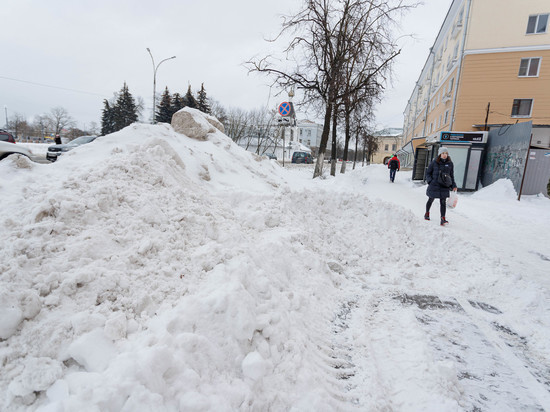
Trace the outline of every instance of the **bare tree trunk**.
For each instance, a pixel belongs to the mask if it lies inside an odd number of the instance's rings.
[[[314,171],[313,179],[314,178],[321,176],[323,167],[325,153],[329,135],[330,131],[330,118],[331,118],[333,103],[329,102],[326,107],[325,116],[322,135],[319,149],[319,153]]]
[[[333,108],[332,131],[332,137],[331,160],[331,176],[335,176],[336,171],[337,157],[337,146],[336,142],[337,136],[337,124],[338,106],[336,103]]]
[[[363,142],[362,161],[362,167],[366,166],[365,165],[366,149],[366,138],[364,135],[362,136]]]
[[[341,170],[341,174],[345,174],[347,161],[348,159],[349,142],[351,137],[350,124],[350,114],[349,107],[346,107],[345,114],[345,144],[344,149],[343,160]]]
[[[353,165],[353,170],[355,170],[357,160],[358,146],[359,135],[357,134],[356,133],[355,146],[354,160]]]

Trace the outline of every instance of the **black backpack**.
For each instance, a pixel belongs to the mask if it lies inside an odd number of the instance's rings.
[[[394,159],[393,158],[390,162],[390,168],[393,169],[397,169],[398,167],[398,161]]]
[[[442,187],[444,187],[448,188],[452,186],[452,179],[449,173],[446,172],[439,169],[438,182]]]

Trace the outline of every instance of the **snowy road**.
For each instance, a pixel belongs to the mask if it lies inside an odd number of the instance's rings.
[[[0,220],[0,409],[8,411],[280,411],[481,411],[550,410],[550,199],[528,196],[517,202],[510,181],[500,181],[476,193],[461,195],[458,208],[447,213],[450,226],[441,228],[436,220],[424,221],[425,188],[407,179],[409,175],[400,171],[393,185],[384,166],[360,167],[343,175],[312,180],[312,166],[286,168],[244,152],[219,132],[202,142],[176,133],[167,125],[135,125],[74,150],[52,165],[33,164],[23,158],[0,163],[0,198],[2,209],[11,211]]]
[[[461,410],[485,411],[550,410],[550,360],[546,353],[539,351],[547,345],[542,341],[532,343],[530,336],[541,338],[549,331],[536,330],[541,326],[548,328],[548,307],[546,302],[540,313],[534,308],[533,330],[528,332],[528,318],[517,319],[510,309],[515,306],[513,294],[502,300],[503,291],[496,292],[498,282],[524,279],[533,288],[543,287],[547,297],[549,276],[548,244],[540,240],[548,238],[548,211],[532,205],[513,204],[509,197],[495,189],[486,206],[478,198],[482,195],[462,194],[459,209],[448,211],[449,228],[434,228],[434,222],[423,222],[429,230],[436,229],[436,233],[424,245],[441,258],[441,269],[434,271],[432,256],[427,257],[428,262],[419,259],[399,274],[388,267],[375,274],[379,285],[372,287],[372,272],[364,275],[357,273],[349,278],[350,297],[340,305],[351,308],[343,317],[337,315],[341,346],[346,347],[350,356],[350,392],[359,406],[381,410],[451,410],[458,405]],[[369,198],[383,200],[410,210],[421,220],[426,199],[423,186],[417,188],[410,181],[410,173],[401,173],[395,184],[389,184],[386,169],[374,165],[368,173],[359,172],[358,178]],[[404,233],[410,240],[424,242],[423,235],[402,230],[409,223],[396,221],[388,230]],[[400,247],[390,243],[388,250],[375,250],[394,265]],[[446,253],[437,247],[438,239],[453,239],[457,240]],[[470,271],[487,273],[484,277],[494,283],[486,290],[483,280],[468,276]],[[508,220],[508,225],[500,224],[494,213],[504,215],[501,219]],[[503,304],[501,309],[486,303],[485,299]],[[457,279],[462,279],[464,284],[453,286]],[[527,304],[518,294],[519,304]],[[438,216],[438,206],[432,215]],[[524,199],[526,203],[537,199]]]

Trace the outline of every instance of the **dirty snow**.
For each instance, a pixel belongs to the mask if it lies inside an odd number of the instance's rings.
[[[525,196],[519,203],[510,182],[500,181],[474,194],[460,194],[458,208],[448,212],[449,227],[441,228],[436,220],[424,222],[425,186],[410,182],[410,173],[400,171],[393,185],[384,166],[358,167],[344,175],[313,180],[311,166],[283,168],[276,162],[247,153],[220,132],[211,133],[207,141],[196,141],[173,131],[170,125],[135,125],[67,153],[55,164],[35,164],[24,158],[0,162],[0,405],[2,411],[209,411],[292,410],[297,411],[412,410],[550,410],[550,200],[542,196]]]

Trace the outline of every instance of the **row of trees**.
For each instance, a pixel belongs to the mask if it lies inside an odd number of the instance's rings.
[[[286,60],[269,56],[248,62],[250,71],[255,71],[269,75],[277,85],[283,89],[298,88],[303,94],[304,103],[317,108],[324,117],[324,124],[317,162],[313,177],[320,176],[329,138],[332,133],[332,158],[336,159],[337,127],[343,122],[345,141],[344,160],[347,160],[351,136],[356,135],[356,153],[359,141],[366,141],[368,134],[368,123],[372,120],[374,104],[379,101],[391,71],[391,63],[400,52],[393,37],[394,17],[411,6],[400,0],[304,0],[301,11],[285,19],[278,39],[291,39],[284,49]],[[336,162],[332,161],[331,175],[335,174]],[[342,173],[344,173],[346,162],[342,162]],[[291,65],[283,66],[290,61]]]
[[[14,113],[8,121],[8,129],[13,132],[17,139],[22,140],[39,137],[41,138],[55,136],[61,134],[71,140],[80,136],[98,133],[98,127],[97,123],[93,122],[83,129],[76,127],[76,123],[72,117],[66,109],[62,107],[56,107],[51,109],[49,113],[36,116],[30,122],[25,115],[18,113]]]
[[[253,142],[256,146],[254,151],[259,155],[263,154],[275,147],[282,146],[279,126],[277,122],[277,110],[264,107],[247,111],[239,108],[225,108],[218,101],[213,101],[211,113],[224,125],[226,134],[234,141],[248,150]],[[335,146],[327,150],[327,154],[336,159],[351,158],[365,162],[370,162],[378,148],[379,142],[367,128],[361,131],[355,131],[357,145],[353,151],[346,144],[345,139],[337,139]]]
[[[183,97],[177,92],[171,95],[167,86],[161,97],[160,103],[157,106],[155,112],[155,122],[159,122],[170,123],[174,113],[185,107],[195,108],[205,113],[210,114],[211,110],[210,104],[203,83],[200,90],[197,93],[195,98],[191,90],[191,85],[189,85],[187,92]]]
[[[118,131],[137,121],[143,110],[144,106],[142,98],[135,99],[129,90],[125,82],[120,91],[114,94],[113,98],[109,100],[105,99],[102,113],[101,124],[101,134],[104,135]],[[158,104],[155,109],[154,121],[159,122],[170,123],[174,113],[184,107],[189,107],[198,109],[206,113],[211,113],[210,104],[203,83],[195,98],[191,90],[191,86],[189,86],[187,93],[183,96],[178,93],[171,95],[167,86],[165,89]]]

